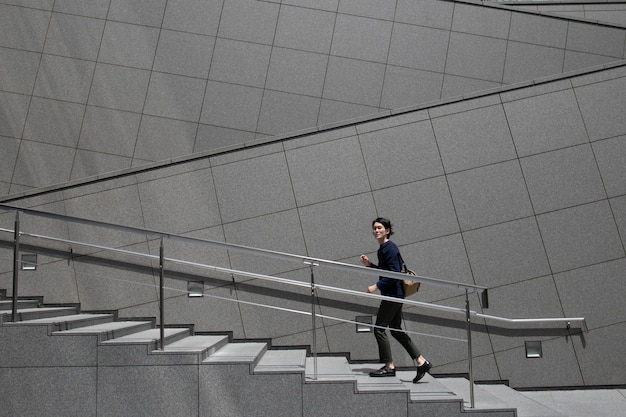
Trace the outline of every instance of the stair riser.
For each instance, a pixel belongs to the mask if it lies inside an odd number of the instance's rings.
[[[39,307],[40,301],[36,300],[18,300],[17,305],[18,309],[31,308],[35,308]],[[7,311],[12,311],[12,300],[2,300],[0,303],[0,311],[4,312]]]
[[[65,310],[49,311],[44,309],[32,311],[24,312],[17,311],[16,322],[23,321],[54,317],[70,315],[76,314],[78,313],[77,309],[73,308],[69,308]],[[2,313],[0,316],[0,324],[5,323],[12,321],[12,313]]]
[[[48,326],[0,326],[0,349],[0,367],[36,367],[41,366],[45,367],[54,366],[62,367],[67,366],[95,366],[98,341],[97,336],[76,336],[60,337],[48,336]]]

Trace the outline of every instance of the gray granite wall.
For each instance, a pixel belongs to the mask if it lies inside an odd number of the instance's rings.
[[[5,0],[0,2],[0,144],[0,196],[204,151],[250,142],[261,138],[470,93],[624,59],[624,25],[563,16],[552,16],[483,2],[415,0],[380,1],[168,0],[141,2],[125,0],[98,0],[81,3],[69,0]]]
[[[371,220],[379,215],[390,217],[397,228],[394,237],[409,265],[423,276],[489,287],[491,308],[483,310],[477,297],[471,296],[472,309],[507,318],[586,317],[589,333],[569,335],[565,326],[510,326],[476,320],[473,339],[476,379],[507,379],[515,386],[605,385],[623,383],[626,374],[613,360],[624,355],[623,281],[625,277],[626,183],[625,66],[620,64],[508,88],[472,98],[441,102],[383,117],[366,118],[325,130],[290,136],[230,152],[208,154],[100,178],[91,183],[47,189],[13,200],[11,204],[101,221],[357,264],[360,253],[375,254],[376,244],[370,233]],[[131,252],[158,254],[159,242],[156,238],[23,216],[22,220],[24,230],[71,240],[118,247],[124,252],[104,256],[97,247],[87,249],[61,243],[41,254],[39,270],[21,273],[20,294],[45,295],[47,302],[80,302],[85,310],[119,309],[122,316],[157,316],[158,262],[139,258]],[[311,319],[285,310],[311,311],[309,290],[270,283],[244,276],[171,263],[167,267],[166,315],[169,323],[194,323],[198,331],[231,330],[236,338],[271,338],[276,345],[311,344]],[[406,309],[405,319],[423,353],[435,364],[434,373],[467,372],[467,350],[463,317],[414,307]],[[302,265],[165,239],[167,257],[308,282],[310,271]],[[321,352],[349,352],[353,359],[377,359],[373,335],[355,333],[355,325],[326,318],[318,320],[317,342]],[[315,309],[324,315],[347,320],[375,314],[377,301],[320,292]],[[363,291],[372,278],[320,268],[315,270],[316,283]],[[463,308],[465,299],[459,291],[425,285],[416,300]],[[1,249],[0,288],[11,288],[11,254],[6,242]],[[187,298],[187,279],[205,280],[205,298]],[[542,341],[544,358],[526,359],[524,341]],[[394,344],[397,364],[408,365],[408,357]],[[2,227],[12,228],[13,214],[2,214]],[[37,245],[39,240],[25,237],[25,244]],[[255,306],[268,304],[282,310]]]

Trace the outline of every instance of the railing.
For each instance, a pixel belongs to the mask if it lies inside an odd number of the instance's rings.
[[[465,295],[465,308],[452,307],[404,299],[392,298],[338,287],[316,284],[314,269],[319,267],[377,277],[381,274],[379,270],[323,259],[232,244],[125,226],[68,216],[9,206],[0,204],[0,209],[15,213],[14,230],[0,228],[1,232],[13,232],[13,268],[12,321],[17,321],[17,311],[20,262],[19,257],[21,235],[65,244],[147,258],[159,261],[159,309],[160,331],[160,349],[164,349],[165,310],[164,305],[164,279],[167,263],[171,262],[241,276],[271,281],[286,285],[311,288],[312,352],[314,359],[314,378],[317,379],[317,360],[316,317],[345,321],[334,317],[315,314],[315,297],[318,290],[347,295],[376,299],[387,299],[413,306],[465,315],[467,339],[462,341],[468,343],[468,371],[470,386],[471,408],[474,408],[474,388],[471,322],[473,317],[509,323],[566,323],[569,329],[571,322],[580,322],[586,332],[585,319],[581,317],[563,318],[509,319],[480,313],[470,310],[469,293],[480,293],[483,308],[488,308],[488,290],[484,287],[419,276],[408,276],[394,271],[385,271],[384,275],[392,278],[409,279],[430,285],[435,285],[463,291]],[[310,279],[309,283],[290,279],[166,257],[164,239],[174,240],[189,243],[282,260],[295,261],[310,268]],[[20,213],[66,222],[100,227],[153,237],[159,240],[159,252],[158,256],[123,249],[53,237],[21,231]]]

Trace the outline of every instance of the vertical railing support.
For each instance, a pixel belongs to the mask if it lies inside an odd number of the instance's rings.
[[[311,299],[311,306],[312,328],[312,352],[313,358],[314,374],[313,379],[317,380],[318,376],[317,349],[316,324],[316,302],[315,298],[316,292],[315,283],[314,268],[317,264],[313,262],[305,261],[305,264],[309,264],[310,268],[310,277]]]
[[[18,287],[18,278],[20,266],[19,256],[20,234],[20,226],[19,211],[16,211],[14,226],[14,252],[13,256],[14,260],[13,266],[12,301],[12,321],[15,322],[17,321]]]
[[[472,343],[471,336],[471,320],[470,309],[469,296],[469,292],[466,288],[465,292],[466,314],[467,334],[468,356],[468,360],[470,392],[470,397],[471,409],[475,408],[474,388],[473,365]]]
[[[165,324],[164,315],[164,271],[165,261],[164,254],[163,235],[160,238],[159,263],[160,282],[159,285],[159,300],[160,322],[160,350],[165,351],[165,333],[164,328]]]

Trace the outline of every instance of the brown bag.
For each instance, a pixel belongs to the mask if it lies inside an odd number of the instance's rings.
[[[420,287],[420,283],[410,280],[403,280],[404,297],[408,297],[418,292]],[[408,269],[401,256],[399,255],[402,266],[402,273],[411,276],[416,276],[416,273],[412,270]]]

